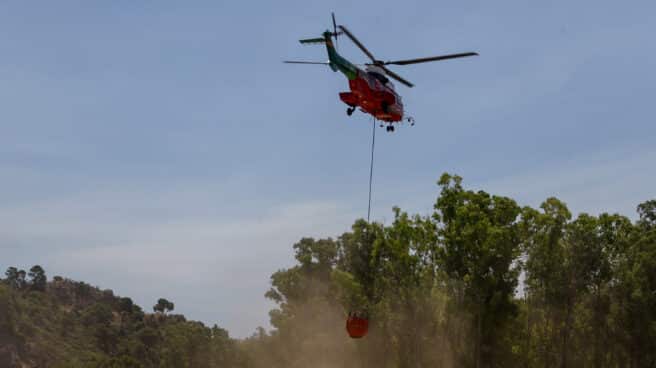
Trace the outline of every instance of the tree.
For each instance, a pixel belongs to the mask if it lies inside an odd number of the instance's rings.
[[[166,299],[162,298],[159,298],[157,304],[153,305],[153,310],[156,312],[165,313],[169,311],[173,311],[174,309],[174,303],[171,302]]]
[[[14,289],[19,290],[24,288],[27,284],[26,277],[26,272],[23,270],[19,270],[15,267],[9,267],[5,273],[6,277],[6,281],[8,285]]]
[[[12,266],[7,269],[5,273],[6,278],[5,281],[7,284],[15,288],[15,284],[18,277],[18,270],[17,268]]]
[[[545,366],[556,366],[558,357],[562,358],[564,349],[569,348],[562,345],[562,340],[558,337],[565,332],[562,328],[567,308],[571,310],[572,300],[569,296],[570,289],[567,281],[569,273],[566,260],[566,247],[564,241],[568,222],[571,218],[571,214],[566,205],[562,202],[555,198],[549,198],[540,205],[542,212],[526,206],[522,211],[521,222],[523,250],[525,254],[525,262],[524,269],[526,273],[525,290],[528,306],[528,332],[527,341],[530,345],[526,352],[533,358]]]
[[[614,333],[618,342],[624,349],[624,353],[628,361],[627,367],[647,367],[656,365],[656,222],[656,201],[652,200],[641,204],[638,208],[640,218],[630,235],[629,243],[618,256],[614,267],[616,276],[612,289],[613,303],[611,311]]]
[[[656,227],[656,199],[641,203],[637,208],[640,219],[639,223],[643,226],[647,227],[652,228]]]
[[[44,269],[38,265],[34,265],[30,270],[28,275],[30,279],[30,282],[32,290],[41,291],[45,291],[47,283],[47,278]]]
[[[442,248],[439,255],[439,264],[446,274],[454,280],[458,280],[451,292],[455,300],[462,299],[462,305],[474,318],[474,326],[472,333],[475,342],[473,354],[466,354],[474,357],[474,361],[461,365],[486,366],[501,366],[509,364],[511,360],[509,347],[502,344],[505,329],[517,312],[517,307],[513,300],[515,289],[517,285],[519,270],[515,263],[520,253],[520,241],[517,220],[521,210],[514,200],[506,197],[492,196],[485,192],[466,190],[462,187],[460,177],[443,174],[438,183],[442,188],[440,196],[436,201],[434,218],[438,223],[437,233],[442,243]]]
[[[270,312],[271,324],[277,328],[278,333],[270,338],[264,339],[270,346],[269,355],[270,366],[277,367],[299,366],[342,365],[342,357],[330,352],[345,349],[347,341],[343,339],[344,306],[339,304],[335,286],[333,282],[332,273],[338,254],[338,243],[332,239],[318,239],[304,238],[294,245],[297,266],[275,272],[271,278],[272,288],[266,293],[266,297],[276,302],[278,307]]]
[[[131,298],[127,297],[123,297],[119,299],[118,306],[120,312],[128,314],[132,313],[134,305],[134,304]]]

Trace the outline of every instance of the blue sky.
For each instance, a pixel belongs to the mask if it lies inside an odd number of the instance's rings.
[[[550,195],[565,199],[574,213],[609,211],[633,216],[637,203],[655,197],[656,127],[653,115],[656,92],[656,49],[652,45],[656,28],[656,4],[646,1],[552,1],[548,2],[502,1],[356,2],[140,2],[3,2],[0,7],[0,267],[42,264],[48,272],[83,280],[131,297],[148,309],[161,296],[175,301],[177,310],[188,317],[225,326],[234,336],[247,336],[259,325],[267,325],[270,303],[263,298],[273,271],[293,264],[291,245],[303,236],[337,236],[366,213],[371,119],[359,112],[348,118],[337,94],[348,88],[344,77],[321,66],[282,65],[283,59],[326,60],[324,47],[299,45],[296,39],[317,36],[330,25],[331,11],[381,59],[398,59],[477,50],[480,57],[392,69],[417,85],[412,89],[397,87],[417,126],[400,128],[393,134],[377,130],[373,218],[389,222],[393,204],[420,214],[429,214],[437,192],[435,181],[445,171],[462,175],[468,186],[514,197],[523,204],[537,205]],[[339,50],[354,62],[365,61],[364,56],[343,38]]]

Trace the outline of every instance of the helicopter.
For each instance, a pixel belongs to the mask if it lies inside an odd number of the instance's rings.
[[[390,70],[386,65],[406,65],[466,57],[477,56],[477,52],[469,52],[411,59],[391,61],[384,61],[377,59],[344,25],[337,25],[334,13],[332,13],[333,31],[327,30],[323,32],[322,37],[298,40],[302,44],[325,44],[329,60],[325,62],[305,61],[284,61],[284,63],[295,64],[308,64],[327,65],[335,72],[341,72],[348,78],[350,91],[339,93],[339,97],[348,107],[346,111],[349,117],[359,107],[362,112],[372,115],[376,119],[386,124],[386,129],[389,133],[394,131],[394,123],[406,121],[414,125],[414,119],[405,115],[401,96],[397,93],[393,84],[388,77],[393,79],[408,87],[413,87],[413,84]],[[338,53],[332,41],[341,35],[345,35],[372,61],[358,66],[365,66],[364,70],[349,61]]]

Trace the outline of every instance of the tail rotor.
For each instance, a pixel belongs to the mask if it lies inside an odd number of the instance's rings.
[[[343,34],[342,30],[338,31],[338,25],[337,25],[335,16],[334,12],[331,12],[332,21],[333,27],[333,31],[331,34],[331,35],[335,40],[335,48],[339,49],[338,48],[338,36]]]
[[[338,46],[338,42],[337,40],[339,34],[341,34],[337,32],[337,26],[334,12],[331,12],[333,27],[333,33],[332,35],[335,39],[335,43],[336,49]]]

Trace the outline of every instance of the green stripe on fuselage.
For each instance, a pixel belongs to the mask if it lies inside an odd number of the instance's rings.
[[[332,40],[331,31],[327,31],[323,33],[328,54],[331,69],[336,72],[339,71],[341,72],[350,80],[356,79],[358,75],[358,68],[340,55],[339,54],[334,47]]]

